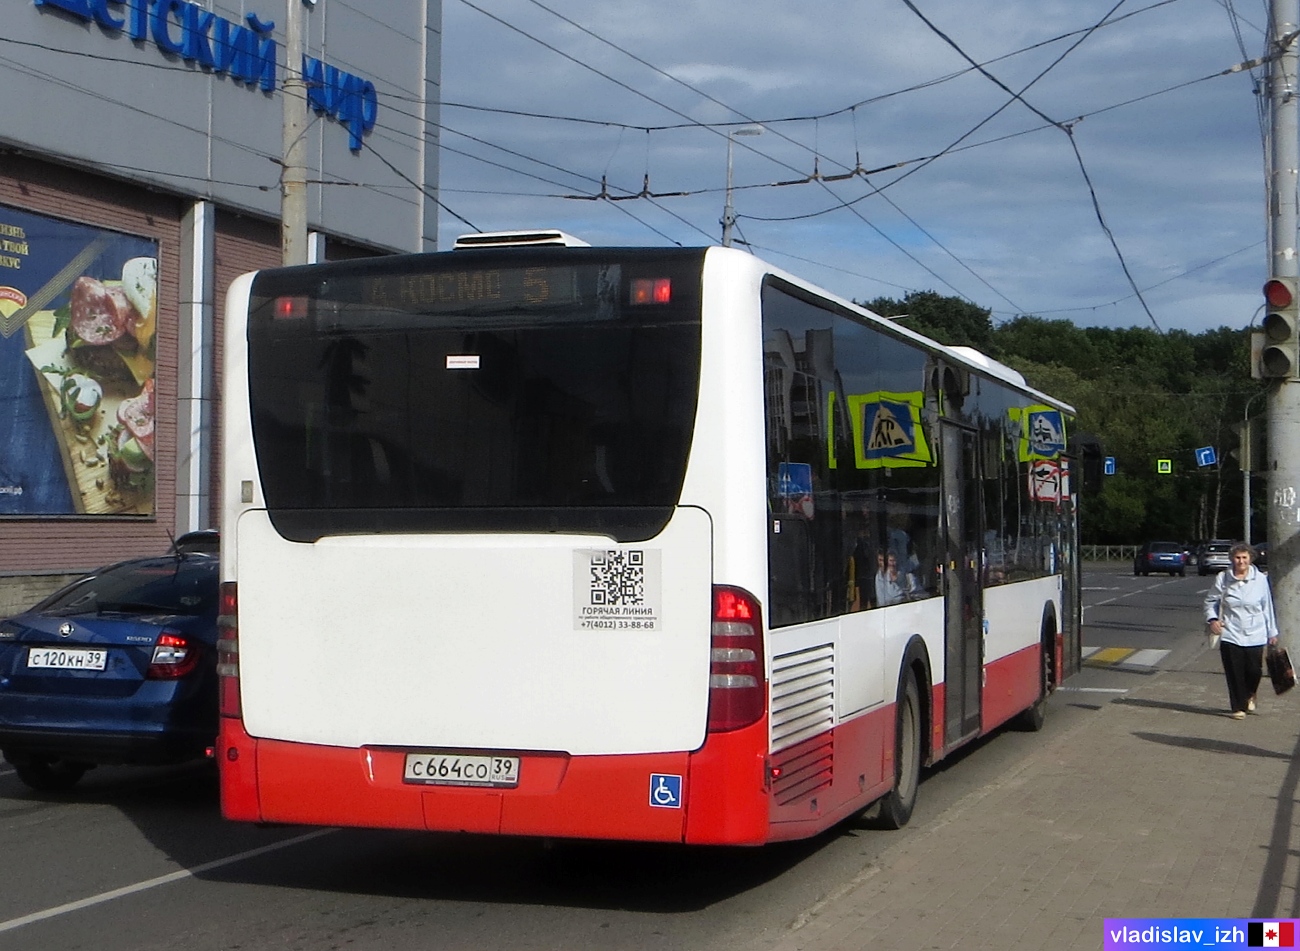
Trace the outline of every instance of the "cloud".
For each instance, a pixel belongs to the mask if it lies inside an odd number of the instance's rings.
[[[901,296],[910,289],[962,295],[1005,316],[1023,310],[1093,323],[1151,326],[1094,212],[1092,198],[1067,134],[1032,111],[1069,124],[1104,217],[1161,326],[1194,330],[1249,323],[1265,273],[1264,236],[1262,152],[1258,103],[1249,74],[1204,79],[1262,51],[1261,15],[1247,10],[1238,46],[1229,12],[1217,4],[1136,3],[1119,7],[1111,24],[1082,37],[1114,4],[1046,0],[913,0],[926,17],[1013,91],[1023,89],[1028,108],[981,74],[901,3],[755,1],[740,7],[717,0],[671,0],[653,5],[614,0],[598,5],[525,0],[472,0],[499,22],[457,0],[444,7],[443,94],[445,101],[589,120],[583,123],[446,107],[442,175],[443,201],[481,229],[556,226],[599,243],[646,245],[718,243],[726,172],[727,124],[763,120],[764,135],[735,139],[732,158],[739,234],[766,258],[845,297]],[[603,178],[608,194],[689,193],[615,203],[562,196],[599,194]],[[897,164],[897,168],[841,182],[778,183]],[[444,213],[438,239],[445,248],[466,226]],[[511,152],[468,140],[465,132]]]

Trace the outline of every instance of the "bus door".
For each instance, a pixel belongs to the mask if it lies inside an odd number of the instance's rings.
[[[980,522],[981,505],[976,433],[945,421],[941,425],[942,451],[942,473],[945,624],[945,743],[947,749],[978,732],[980,725],[983,658],[983,605],[980,572],[981,543]]]
[[[1080,592],[1082,588],[1082,573],[1077,534],[1078,518],[1077,505],[1082,479],[1075,475],[1082,469],[1073,459],[1063,459],[1062,462],[1069,476],[1070,491],[1062,494],[1058,515],[1059,562],[1057,567],[1062,577],[1062,616],[1060,620],[1063,646],[1058,673],[1061,681],[1080,671],[1082,654]]]

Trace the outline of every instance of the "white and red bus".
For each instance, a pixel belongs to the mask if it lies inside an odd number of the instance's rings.
[[[922,768],[1015,717],[1040,727],[1048,693],[1079,664],[1079,619],[1075,508],[1065,431],[1071,408],[1026,386],[1019,374],[970,350],[945,348],[737,250],[540,246],[517,234],[475,248],[261,271],[233,284],[226,315],[222,484],[221,797],[232,820],[522,835],[749,845],[809,836],[876,803],[884,825],[901,826],[911,814]]]

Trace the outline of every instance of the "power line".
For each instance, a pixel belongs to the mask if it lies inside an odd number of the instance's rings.
[[[717,129],[750,124],[761,124],[766,127],[786,123],[814,121],[831,118],[905,94],[930,88],[970,74],[976,67],[968,67],[948,74],[854,102],[828,111],[802,115],[749,118],[735,122],[702,123],[695,121],[671,124],[627,123],[612,119],[600,119],[488,106],[445,100],[440,102],[441,107],[513,116],[651,132],[670,131],[705,125]],[[985,61],[981,65],[988,66],[1086,32],[1088,27],[1051,37]],[[1127,19],[1181,0],[1159,0],[1145,7],[1108,20],[1102,25],[1108,27]],[[635,55],[578,25],[573,24],[597,39],[640,61]],[[672,75],[646,63],[652,69],[702,95],[706,94]],[[738,111],[725,103],[718,102],[731,111]],[[423,98],[416,97],[411,100],[422,104]]]
[[[700,127],[720,135],[725,135],[705,124],[696,122],[692,117],[596,69],[589,64],[580,61],[543,40],[489,13],[469,0],[461,0],[464,4],[577,64]],[[537,0],[528,1],[581,31],[695,93],[751,122],[753,118],[692,85],[674,76],[624,48],[602,37],[573,20],[553,10]],[[958,289],[856,210],[849,209],[891,245],[936,279],[962,296]],[[964,268],[997,294],[1013,303],[926,231],[921,227],[922,232]],[[779,165],[799,171],[745,143],[741,143],[743,147],[760,154]],[[802,148],[808,147],[775,130],[778,136]],[[897,210],[901,211],[895,203],[890,202]],[[647,184],[643,191],[648,191],[648,172]],[[816,149],[812,149],[814,156],[818,154]],[[915,225],[915,220],[905,215]],[[848,177],[856,173],[855,169]],[[814,179],[821,177],[814,174]],[[823,181],[822,187],[827,188]]]
[[[1265,242],[1259,240],[1249,245],[1182,271],[1164,280],[1144,287],[1144,292],[1148,292],[1164,285],[1183,278],[1243,253],[1256,249]],[[1106,307],[1113,306],[1135,296],[1131,294],[1105,303],[1082,307],[1068,308],[1061,308],[1050,310],[1038,310],[1033,313],[1038,316],[1049,314],[1088,311],[1094,311]]]
[[[472,229],[477,233],[482,230],[447,205],[435,194],[428,191],[427,187],[415,181],[375,149],[370,143],[363,139],[363,146],[391,171],[426,197],[432,200],[441,208]]]
[[[1086,184],[1096,217],[1115,253],[1125,276],[1147,315],[1158,331],[1163,332],[1136,283],[1120,248],[1103,214],[1096,191],[1080,152],[1071,125],[1056,121],[1023,98],[1022,93],[1027,90],[1045,74],[1047,70],[1037,76],[1019,92],[1013,91],[994,75],[978,64],[950,37],[923,15],[912,0],[901,1],[934,32],[988,79],[1046,122],[1056,126],[1067,135],[1074,155]],[[1066,55],[1084,41],[1126,1],[1118,0],[1114,7],[1090,30],[1048,68],[1052,68]]]

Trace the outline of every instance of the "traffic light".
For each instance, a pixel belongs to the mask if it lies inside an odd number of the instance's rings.
[[[1256,471],[1255,458],[1256,447],[1261,438],[1259,428],[1260,416],[1234,425],[1232,429],[1238,436],[1239,441],[1237,448],[1230,449],[1229,453],[1238,463],[1241,472],[1251,472]]]
[[[1300,301],[1297,297],[1297,280],[1290,277],[1273,277],[1263,287],[1267,310],[1263,320],[1264,346],[1260,360],[1261,373],[1265,378],[1300,379]]]

